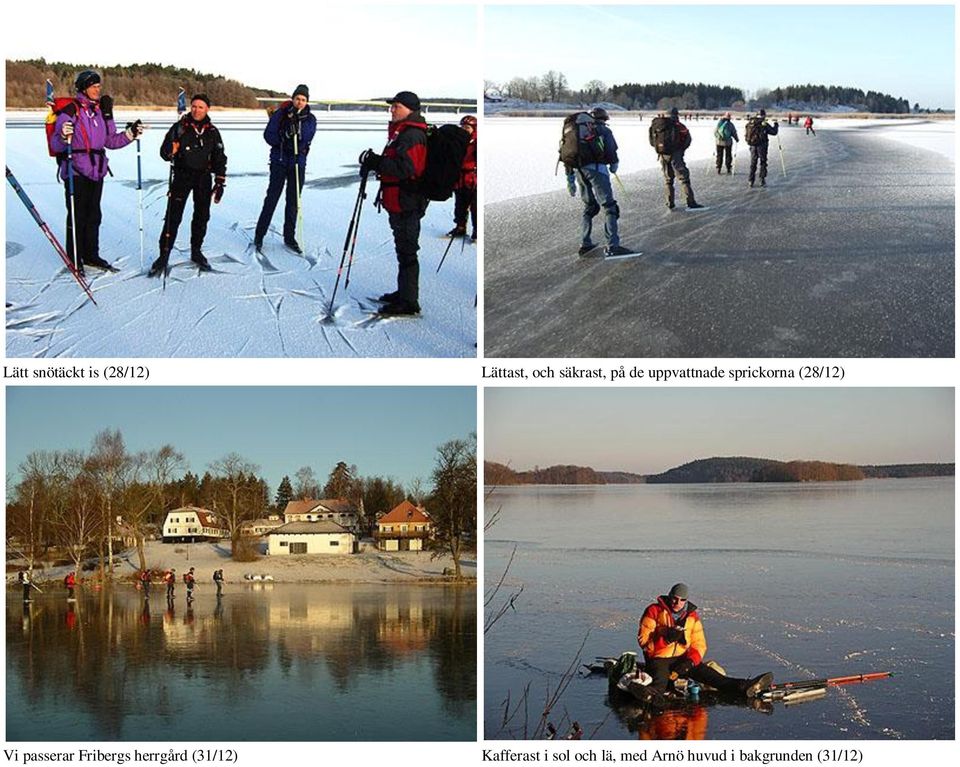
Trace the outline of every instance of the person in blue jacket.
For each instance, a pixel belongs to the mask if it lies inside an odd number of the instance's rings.
[[[294,91],[291,100],[283,102],[272,114],[264,131],[264,139],[270,146],[270,177],[265,199],[255,230],[254,245],[258,252],[262,250],[263,242],[281,194],[286,184],[286,197],[283,233],[285,246],[301,255],[302,250],[296,238],[299,193],[303,188],[307,155],[316,132],[316,119],[308,106],[309,92],[307,85],[299,84]]]

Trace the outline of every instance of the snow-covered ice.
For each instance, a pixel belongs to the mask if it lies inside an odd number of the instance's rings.
[[[228,182],[222,203],[213,207],[203,250],[216,271],[200,275],[188,260],[192,203],[188,203],[171,260],[172,269],[166,287],[144,275],[155,257],[164,215],[169,167],[159,156],[159,145],[176,115],[171,111],[117,113],[118,125],[140,116],[150,125],[142,141],[144,252],[141,264],[135,145],[109,153],[113,177],[104,182],[101,255],[121,269],[116,275],[87,270],[98,307],[85,296],[9,185],[6,200],[7,356],[16,357],[468,357],[476,354],[476,246],[455,241],[439,273],[435,272],[449,241],[441,236],[452,226],[453,201],[431,204],[422,223],[420,259],[421,318],[369,321],[368,298],[396,288],[396,258],[386,212],[378,214],[373,205],[377,184],[370,178],[348,288],[341,279],[332,323],[324,323],[359,186],[356,157],[368,146],[380,151],[386,139],[386,113],[318,112],[318,132],[310,152],[303,196],[305,257],[285,249],[281,236],[283,199],[278,206],[261,258],[252,249],[252,236],[267,184],[268,147],[261,137],[266,118],[262,111],[211,112],[212,120],[222,129],[228,161]],[[7,113],[6,162],[58,238],[64,242],[64,193],[45,148],[41,113]],[[430,122],[456,122],[458,115],[430,114]]]

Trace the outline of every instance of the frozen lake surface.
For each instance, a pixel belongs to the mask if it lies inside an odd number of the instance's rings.
[[[529,682],[530,730],[536,722],[549,690],[554,690],[585,637],[584,660],[637,650],[637,623],[644,608],[677,581],[687,582],[704,622],[709,658],[715,659],[733,676],[748,676],[771,670],[778,682],[891,670],[895,677],[873,683],[832,688],[825,698],[788,708],[777,704],[771,713],[734,706],[698,707],[664,718],[644,716],[639,709],[614,705],[607,698],[606,681],[600,676],[574,678],[553,713],[555,725],[566,715],[595,738],[680,737],[701,729],[705,737],[727,739],[952,739],[954,735],[954,482],[952,478],[774,485],[754,484],[508,487],[497,489],[486,503],[487,513],[502,507],[498,522],[487,532],[484,567],[488,586],[499,577],[516,545],[505,589],[524,588],[515,608],[485,635],[485,733],[488,738],[523,737],[522,717],[500,728],[506,698],[516,706]]]
[[[368,298],[396,288],[396,258],[386,212],[378,214],[373,205],[377,184],[370,179],[348,289],[341,278],[333,323],[320,323],[327,312],[359,186],[357,156],[368,146],[380,151],[387,140],[385,114],[318,112],[318,132],[309,154],[303,198],[305,256],[297,256],[282,245],[282,199],[260,258],[253,250],[252,237],[267,185],[269,147],[262,138],[265,112],[213,112],[210,116],[222,131],[228,162],[228,181],[222,204],[213,205],[203,250],[217,272],[200,275],[189,259],[191,201],[186,207],[166,287],[144,276],[156,255],[165,212],[169,166],[159,158],[159,145],[176,116],[172,113],[118,113],[117,123],[144,116],[149,127],[142,140],[144,256],[140,259],[136,145],[108,153],[114,177],[106,179],[102,202],[101,255],[122,270],[115,275],[88,270],[98,307],[86,298],[11,188],[6,195],[6,246],[7,356],[21,357],[472,357],[476,350],[476,245],[454,243],[440,273],[435,272],[448,242],[442,235],[452,227],[453,201],[431,204],[422,222],[420,261],[421,318],[368,322]],[[65,223],[64,193],[44,144],[41,114],[7,113],[6,163],[62,243]],[[431,122],[457,122],[458,115],[430,115]]]

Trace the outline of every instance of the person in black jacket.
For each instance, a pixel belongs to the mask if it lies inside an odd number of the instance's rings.
[[[754,187],[759,162],[759,177],[761,187],[766,185],[769,136],[777,135],[779,127],[777,120],[771,125],[766,118],[766,113],[764,109],[760,109],[758,115],[749,119],[745,133],[747,142],[750,147],[751,160],[748,180],[750,187]]]
[[[670,111],[669,119],[674,132],[675,140],[668,153],[658,153],[660,163],[665,182],[666,200],[667,207],[671,210],[675,208],[674,182],[678,179],[686,201],[687,209],[698,209],[703,207],[695,199],[690,180],[690,174],[684,160],[684,153],[691,144],[692,138],[687,127],[680,122],[678,109],[674,107]],[[649,129],[651,145],[656,146],[654,137],[656,132],[658,121],[654,119]]]
[[[394,239],[398,263],[397,291],[382,294],[380,314],[410,316],[419,314],[419,265],[417,255],[419,248],[420,223],[426,211],[429,200],[419,189],[416,182],[425,172],[427,157],[427,126],[420,112],[420,101],[418,95],[409,91],[402,91],[389,101],[391,118],[388,128],[388,142],[381,155],[371,149],[365,150],[360,159],[360,175],[375,171],[381,183],[377,203],[387,211]]]
[[[172,126],[166,135],[160,150],[161,159],[172,163],[167,208],[159,244],[160,255],[152,265],[148,276],[156,277],[166,270],[188,196],[193,195],[193,213],[191,233],[191,260],[203,271],[209,271],[211,267],[201,251],[209,219],[211,197],[216,204],[220,202],[225,188],[227,160],[220,131],[212,124],[207,113],[210,105],[210,99],[203,93],[193,96],[189,113]]]

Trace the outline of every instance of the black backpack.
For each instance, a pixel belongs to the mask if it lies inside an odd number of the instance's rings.
[[[559,147],[559,161],[569,168],[579,168],[587,165],[603,163],[605,159],[605,147],[603,137],[598,133],[595,119],[588,112],[579,112],[569,115],[564,119]]]
[[[444,201],[450,198],[457,183],[460,179],[462,165],[470,139],[470,134],[458,125],[447,124],[439,126],[429,126],[427,132],[427,158],[425,170],[419,181],[419,189],[429,200]]]
[[[661,155],[669,155],[681,148],[677,123],[669,117],[659,116],[652,120],[649,132],[649,140],[652,147]]]
[[[748,119],[745,129],[745,139],[747,144],[751,146],[756,146],[762,144],[765,133],[763,126],[763,117],[755,116]]]

